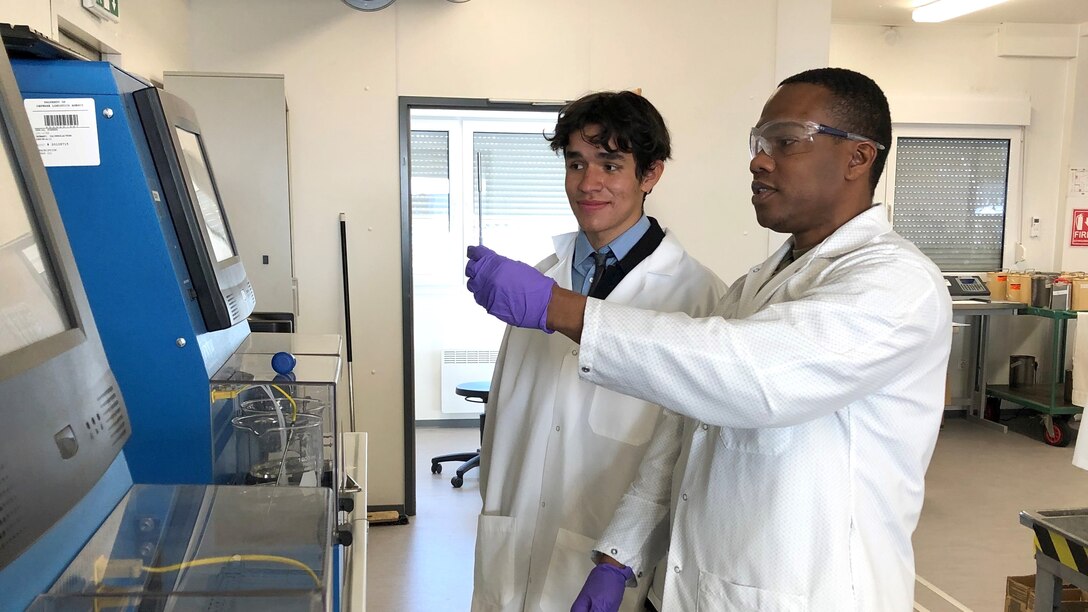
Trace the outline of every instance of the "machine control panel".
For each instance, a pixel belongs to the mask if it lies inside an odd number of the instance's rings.
[[[944,275],[945,281],[952,298],[979,299],[989,300],[990,296],[989,290],[982,278],[976,275]]]

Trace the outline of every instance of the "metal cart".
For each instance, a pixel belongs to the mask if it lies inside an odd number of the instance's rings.
[[[1054,310],[1031,307],[1025,307],[1018,310],[1018,315],[1029,315],[1051,319],[1051,333],[1049,355],[1050,375],[1048,380],[1030,386],[1013,388],[1008,385],[986,385],[986,392],[988,396],[1004,399],[1041,413],[1044,426],[1043,440],[1050,445],[1063,447],[1068,445],[1073,434],[1068,422],[1073,415],[1081,412],[1083,408],[1064,401],[1066,334],[1068,320],[1076,318],[1077,312],[1065,310]]]

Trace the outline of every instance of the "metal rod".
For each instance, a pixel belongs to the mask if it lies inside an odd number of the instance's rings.
[[[477,200],[478,204],[477,208],[478,216],[478,245],[483,245],[482,230],[483,232],[483,197],[484,187],[482,173],[482,154],[479,152],[476,153],[477,194]]]
[[[348,255],[347,248],[346,213],[341,212],[339,217],[342,261],[343,295],[344,303],[346,354],[348,369],[349,413],[350,431],[357,432],[354,402],[353,376],[352,361],[352,345],[351,322]],[[334,422],[334,429],[338,424]]]

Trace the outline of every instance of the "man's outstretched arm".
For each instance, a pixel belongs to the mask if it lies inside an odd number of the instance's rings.
[[[548,328],[563,334],[576,342],[580,342],[584,321],[585,310],[588,298],[583,295],[563,289],[557,285],[552,288],[550,301],[547,307],[546,318]]]

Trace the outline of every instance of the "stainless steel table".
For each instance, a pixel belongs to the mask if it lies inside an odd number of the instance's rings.
[[[953,318],[967,318],[970,326],[970,348],[968,356],[969,388],[969,396],[967,400],[967,419],[1006,432],[1009,428],[1001,423],[985,419],[986,388],[987,381],[986,348],[988,337],[989,317],[996,315],[1014,315],[1019,309],[1027,307],[1026,303],[998,301],[953,300]]]

